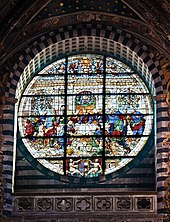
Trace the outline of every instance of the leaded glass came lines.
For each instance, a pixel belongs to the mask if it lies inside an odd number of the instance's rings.
[[[37,159],[44,167],[61,175],[90,178],[88,177],[97,177],[102,174],[109,174],[115,172],[130,163],[139,153],[144,147],[152,131],[153,119],[153,110],[152,99],[146,85],[139,75],[134,72],[130,67],[114,58],[93,54],[80,54],[67,57],[66,59],[61,59],[53,63],[42,70],[35,76],[32,79],[26,88],[21,99],[18,114],[18,119],[20,135],[23,143],[33,157]]]

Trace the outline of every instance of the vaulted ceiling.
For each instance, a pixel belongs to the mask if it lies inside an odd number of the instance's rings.
[[[35,40],[37,36],[68,25],[81,23],[84,22],[88,22],[113,26],[117,28],[125,31],[135,36],[152,50],[159,59],[163,57],[166,62],[168,61],[170,46],[170,0],[90,0],[15,0],[0,0],[0,64],[2,68],[4,66],[9,69],[10,65],[18,56],[23,45]]]
[[[97,0],[99,1],[93,0],[76,0],[58,1],[52,0],[49,4],[44,7],[36,16],[33,20],[33,21],[37,21],[46,18],[50,18],[52,17],[70,13],[82,11],[93,11],[109,13],[118,15],[125,16],[133,18],[140,19],[140,17],[122,1],[114,0]]]

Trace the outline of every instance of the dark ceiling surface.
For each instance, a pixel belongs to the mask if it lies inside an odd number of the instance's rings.
[[[77,12],[82,11],[92,11],[109,13],[113,14],[113,13],[117,15],[129,17],[137,19],[141,18],[131,9],[124,3],[120,0],[69,0],[65,1],[61,0],[60,1],[52,0],[49,4],[44,7],[36,16],[33,20],[33,21],[37,21],[45,18],[49,18],[54,16]]]
[[[116,15],[120,17],[134,20],[133,19],[144,22],[150,28],[154,29],[166,38],[170,38],[170,0],[106,0],[0,0],[0,44],[2,44],[9,34],[19,29],[22,29],[28,25],[37,22],[59,16],[64,16],[80,12],[96,12],[105,14],[110,15]]]
[[[167,56],[169,55],[170,49],[170,0],[0,0],[0,64],[4,63],[9,57],[13,57],[13,53],[18,50],[19,46],[41,34],[52,31],[65,25],[71,25],[73,20],[76,22],[83,22],[83,16],[85,21],[99,23],[110,25],[119,29],[124,30],[137,37],[146,44],[150,44],[153,42],[154,47],[157,49],[159,44],[159,49],[163,49]],[[82,21],[78,21],[78,17],[82,17]]]

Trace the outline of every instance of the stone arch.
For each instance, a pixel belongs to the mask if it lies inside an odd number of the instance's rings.
[[[79,24],[75,26],[70,26],[53,31],[42,36],[36,39],[36,41],[32,42],[25,51],[19,58],[18,62],[15,63],[14,68],[14,72],[10,74],[10,79],[7,84],[6,97],[15,97],[16,89],[19,80],[26,67],[31,67],[31,61],[35,64],[34,58],[40,56],[41,52],[45,53],[43,58],[46,58],[47,49],[52,50],[51,46],[59,49],[59,43],[61,46],[61,50],[58,50],[58,55],[65,53],[68,49],[72,52],[81,50],[88,51],[89,49],[88,41],[82,43],[82,47],[76,48],[73,51],[73,46],[70,45],[73,40],[77,41],[84,38],[85,39],[92,38],[92,47],[91,51],[97,50],[101,50],[113,52],[118,56],[123,59],[123,49],[128,49],[132,54],[132,58],[136,55],[137,61],[139,58],[139,64],[136,65],[140,67],[140,58],[142,66],[146,68],[146,78],[150,78],[150,87],[152,91],[157,97],[157,130],[158,134],[157,139],[158,154],[157,161],[157,177],[158,179],[157,188],[159,192],[158,208],[161,210],[163,207],[161,203],[163,195],[162,189],[164,191],[163,183],[164,179],[167,175],[166,168],[163,164],[168,151],[166,147],[162,148],[162,142],[165,138],[164,132],[167,131],[167,124],[168,118],[163,115],[168,109],[167,105],[161,95],[165,93],[166,87],[165,79],[158,62],[155,59],[153,54],[149,52],[146,46],[142,45],[139,41],[129,34],[123,31],[108,26],[89,24]],[[13,139],[14,112],[9,113],[7,108],[4,112],[4,136],[6,136],[4,158],[4,169],[10,169],[4,172],[4,177],[7,178],[12,172],[12,161]],[[4,210],[8,211],[11,205],[11,199],[12,179],[7,181],[5,191],[9,201]],[[110,46],[114,41],[116,46],[117,45],[121,46],[118,55],[114,50],[114,46],[112,47],[112,51]],[[10,110],[14,110],[14,105],[9,102],[8,105]],[[94,47],[96,43],[97,39],[99,42],[98,46]],[[68,48],[66,48],[66,42],[68,39]],[[131,64],[135,63],[135,58]],[[39,62],[42,60],[36,60]],[[41,64],[40,66],[37,68],[41,68]],[[151,76],[148,76],[150,72]]]
[[[42,36],[35,41],[30,44],[29,45],[24,54],[19,57],[19,61],[14,65],[14,73],[9,77],[14,79],[14,81],[9,81],[7,85],[8,89],[5,96],[14,96],[14,94],[10,92],[11,85],[12,83],[12,88],[15,88],[16,82],[24,69],[28,64],[38,53],[47,48],[51,45],[73,38],[81,38],[82,36],[86,36],[97,37],[103,39],[107,39],[111,40],[128,48],[134,52],[137,56],[141,58],[151,74],[154,81],[156,91],[155,95],[159,95],[165,92],[166,88],[166,85],[163,73],[159,65],[159,62],[155,60],[154,55],[148,50],[146,46],[141,44],[138,40],[129,34],[123,31],[114,28],[109,26],[86,24],[84,25],[80,24],[78,25],[70,26],[53,31],[47,34]],[[58,52],[60,53],[65,53],[63,49]],[[109,51],[108,49],[104,49],[105,52]],[[101,46],[96,50],[101,50]],[[69,51],[73,52],[71,47]],[[83,48],[87,50],[86,46]],[[72,49],[77,51],[77,49]]]

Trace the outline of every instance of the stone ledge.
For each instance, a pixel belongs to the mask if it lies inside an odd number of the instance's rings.
[[[13,215],[42,215],[42,214],[46,215],[50,214],[61,215],[67,213],[71,215],[78,214],[89,214],[93,215],[100,214],[98,215],[105,214],[109,215],[120,214],[128,214],[126,213],[135,214],[147,214],[151,215],[157,213],[157,196],[152,194],[143,195],[137,194],[132,195],[128,194],[121,195],[117,194],[115,195],[102,193],[98,194],[94,193],[80,194],[76,194],[70,193],[70,195],[57,195],[49,196],[45,195],[41,196],[35,195],[36,196],[31,195],[19,196],[13,196]]]
[[[7,218],[2,221],[7,222],[17,222],[21,221],[28,222],[71,222],[163,222],[163,215],[156,215],[158,214],[152,215],[152,216],[148,214],[146,215],[141,215],[137,214],[133,215],[114,215],[110,216],[106,213],[103,215],[96,215],[92,216],[88,214],[89,215],[80,215],[76,214],[74,215],[70,215],[68,212],[67,216],[65,215],[48,215],[24,216],[12,216],[11,218]]]

